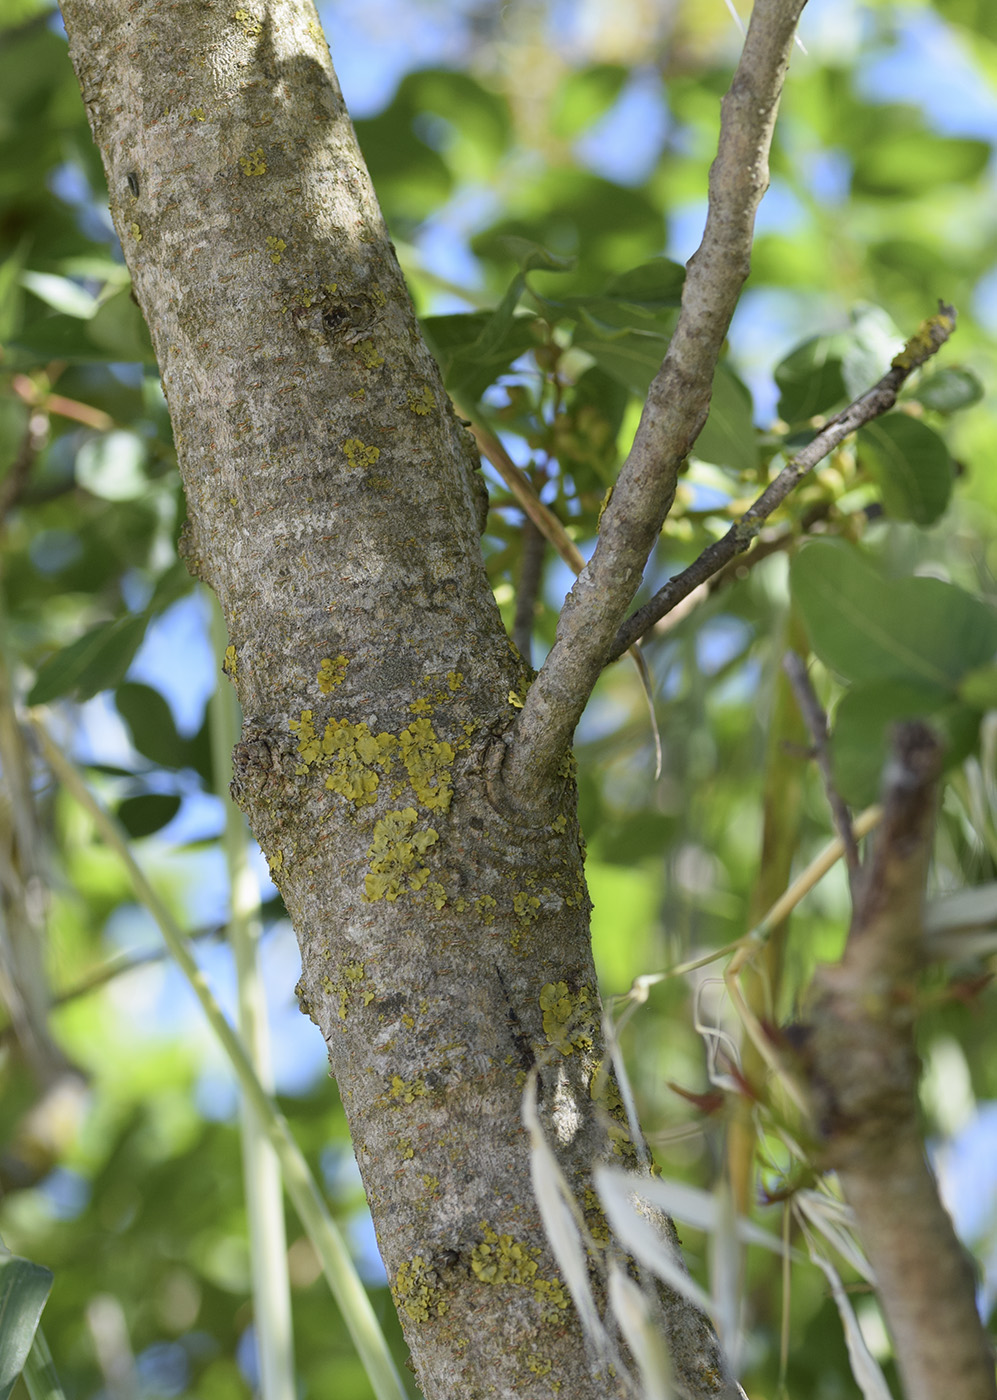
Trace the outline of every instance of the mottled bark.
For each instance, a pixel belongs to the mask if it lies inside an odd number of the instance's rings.
[[[612,1138],[588,1093],[602,1052],[574,790],[567,756],[550,782],[545,821],[532,827],[500,814],[490,802],[487,777],[528,681],[504,633],[481,563],[473,444],[456,420],[417,328],[311,5],[304,0],[255,1],[235,10],[188,0],[166,5],[64,0],[72,54],[108,178],[111,210],[155,345],[172,418],[190,515],[183,546],[192,570],[217,591],[231,636],[225,665],[246,715],[235,757],[234,786],[289,909],[302,950],[301,1004],[326,1037],[384,1258],[422,1389],[430,1397],[569,1395],[578,1400],[615,1394],[621,1386],[593,1364],[547,1246],[533,1197],[519,1101],[526,1072],[539,1060],[545,1121],[569,1179],[599,1225],[588,1184],[592,1166],[613,1154]],[[730,1388],[711,1330],[687,1305],[671,1299],[665,1324],[681,1389],[701,1398]]]

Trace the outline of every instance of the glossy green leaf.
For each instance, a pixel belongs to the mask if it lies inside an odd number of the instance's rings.
[[[997,649],[997,613],[962,589],[933,578],[918,577],[890,580],[878,573],[857,548],[820,540],[806,545],[791,562],[790,578],[792,595],[803,616],[812,648],[825,665],[852,682],[901,679],[954,692],[961,678],[973,669],[992,660]]]
[[[742,473],[752,472],[758,465],[758,436],[753,423],[751,396],[746,387],[724,363],[719,363],[715,373],[710,408],[706,422],[693,447],[694,454],[705,461]]]
[[[904,413],[893,412],[869,423],[858,435],[860,461],[876,481],[887,513],[895,519],[908,520],[923,526],[931,525],[943,514],[949,502],[953,483],[953,464],[943,439],[926,425]]]
[[[923,378],[916,386],[913,395],[924,407],[946,415],[954,413],[980,401],[984,395],[983,385],[971,370],[961,367],[953,367],[939,370]]]
[[[55,653],[42,665],[27,699],[29,705],[42,704],[63,696],[73,695],[80,700],[88,699],[102,690],[116,686],[121,682],[144,637],[148,617],[143,614],[99,624],[68,646]]]
[[[159,794],[141,794],[124,800],[119,804],[116,814],[124,829],[132,839],[139,839],[151,835],[165,827],[179,811],[181,800],[179,796]]]
[[[833,408],[846,398],[846,390],[842,367],[842,348],[839,336],[819,336],[807,340],[785,357],[776,368],[774,376],[780,392],[778,415],[788,424],[798,423]]]
[[[26,1259],[3,1253],[0,1257],[0,1400],[7,1400],[27,1360],[53,1280],[52,1271]]]
[[[946,744],[945,761],[948,766],[962,760],[974,742],[979,720],[979,712],[955,700],[949,690],[904,679],[888,679],[855,685],[842,699],[835,712],[832,734],[832,752],[835,783],[845,801],[854,806],[865,806],[877,799],[888,754],[892,726],[901,721],[917,718],[928,720],[940,734]]]
[[[190,760],[188,744],[178,733],[170,706],[159,692],[144,683],[125,682],[117,687],[114,694],[115,705],[126,725],[132,742],[136,750],[155,764],[172,769],[184,768]]]

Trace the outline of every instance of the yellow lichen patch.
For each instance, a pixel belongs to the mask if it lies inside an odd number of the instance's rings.
[[[449,689],[453,692],[457,691],[463,683],[464,678],[463,673],[452,671],[447,672],[446,678]]]
[[[326,977],[323,981],[323,988],[328,994],[336,993],[339,998],[339,1015],[342,1020],[346,1019],[349,999],[351,995],[358,996],[364,1005],[368,1005],[376,998],[373,989],[360,987],[366,976],[366,968],[363,962],[342,965],[340,981],[333,982],[331,978]]]
[[[452,795],[451,770],[456,753],[449,743],[438,740],[429,719],[419,718],[402,731],[398,741],[400,755],[408,773],[410,783],[419,802],[431,810],[445,811],[449,808]]]
[[[277,875],[283,867],[284,861],[284,854],[282,849],[278,849],[277,851],[269,862],[269,868],[272,875]]]
[[[407,391],[408,410],[419,416],[425,416],[432,412],[435,405],[432,393],[428,385],[423,385],[418,393],[412,390]]]
[[[414,1149],[410,1139],[406,1137],[402,1137],[398,1139],[398,1144],[401,1154],[403,1160],[411,1160],[414,1156]]]
[[[498,906],[496,901],[491,895],[483,895],[476,902],[476,906],[482,923],[488,925],[494,921],[494,909]]]
[[[398,1306],[415,1322],[426,1322],[433,1313],[442,1317],[447,1311],[447,1303],[440,1293],[438,1276],[428,1263],[418,1254],[410,1261],[402,1261],[396,1273],[393,1289]]]
[[[432,714],[434,707],[427,697],[420,697],[409,706],[410,713],[427,716]]]
[[[137,223],[132,223],[130,226],[131,233],[135,241],[137,242],[142,240],[142,235],[140,227]]]
[[[524,892],[520,892],[513,896],[513,910],[517,917],[527,923],[537,919],[540,907],[540,901],[537,897],[528,895]]]
[[[262,147],[257,147],[254,151],[240,157],[238,162],[244,175],[249,177],[262,175],[266,172],[267,168]]]
[[[393,902],[402,892],[420,890],[430,877],[430,869],[420,860],[426,850],[438,840],[438,833],[432,829],[419,831],[415,829],[418,815],[413,807],[390,811],[375,824],[373,838],[368,854],[371,859],[370,873],[365,876],[365,901],[374,902],[382,898]]]
[[[204,109],[200,107],[196,107],[191,109],[190,115],[192,119],[202,122],[206,121],[206,117]]]
[[[415,1099],[426,1095],[427,1091],[425,1085],[420,1078],[407,1081],[395,1074],[391,1080],[391,1087],[388,1093],[388,1098],[407,1103],[413,1103]]]
[[[266,239],[266,246],[269,251],[270,259],[274,264],[278,264],[281,260],[283,251],[285,251],[287,246],[285,241],[281,238],[269,235]]]
[[[522,709],[524,705],[524,699],[519,696],[514,690],[510,690],[507,698],[510,705],[518,709]]]
[[[363,365],[367,368],[371,369],[379,367],[384,364],[384,357],[378,353],[372,340],[368,339],[360,342],[355,347],[355,352]]]
[[[586,1224],[592,1237],[597,1243],[608,1244],[610,1239],[610,1230],[599,1197],[591,1186],[586,1186],[583,1193],[583,1206]]]
[[[430,881],[426,887],[426,894],[430,901],[437,910],[444,908],[447,902],[447,897],[445,887],[437,881]]]
[[[572,994],[567,984],[562,982],[545,984],[540,993],[539,1004],[543,1012],[543,1026],[550,1043],[565,1055],[573,1053],[575,1049],[584,1050],[591,1049],[593,1044],[592,1026],[596,1011],[596,997],[591,987],[583,985],[576,994]]]
[[[237,652],[235,646],[230,644],[226,648],[222,664],[222,669],[224,673],[234,680],[237,678],[238,672]]]
[[[569,1297],[559,1279],[548,1280],[539,1275],[537,1260],[541,1252],[539,1248],[522,1244],[508,1234],[498,1235],[485,1221],[480,1226],[484,1240],[471,1250],[471,1268],[475,1275],[485,1284],[521,1286],[529,1287],[541,1303],[545,1322],[556,1320],[558,1311],[568,1307]]]
[[[549,1360],[531,1352],[526,1358],[525,1362],[527,1369],[540,1377],[547,1375],[552,1369],[552,1364]]]
[[[349,660],[341,654],[334,659],[326,657],[321,660],[317,675],[317,681],[320,691],[324,694],[328,694],[344,680]]]
[[[380,449],[375,446],[364,444],[359,438],[348,438],[342,445],[342,449],[347,458],[350,467],[356,469],[372,466],[378,459],[380,455]]]
[[[235,9],[233,17],[248,37],[258,37],[262,32],[262,26],[259,20],[249,11],[244,8]]]
[[[439,1186],[439,1179],[435,1176],[427,1173],[422,1175],[422,1181],[425,1191],[431,1194],[438,1190]]]

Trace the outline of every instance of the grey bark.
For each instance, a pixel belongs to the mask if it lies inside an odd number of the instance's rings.
[[[621,1389],[589,1358],[534,1203],[519,1098],[527,1070],[540,1062],[544,1117],[572,1187],[584,1201],[593,1165],[613,1155],[613,1140],[589,1094],[602,1054],[574,789],[567,754],[549,779],[544,817],[533,827],[496,811],[488,794],[489,757],[515,720],[528,681],[504,634],[481,563],[475,485],[476,453],[453,413],[417,328],[311,5],[304,0],[254,1],[233,11],[192,0],[141,8],[107,0],[64,0],[73,59],[108,179],[111,210],[155,345],[172,418],[190,514],[183,547],[191,569],[217,591],[232,641],[225,662],[246,716],[233,784],[280,887],[302,948],[301,1005],[321,1029],[346,1110],[382,1253],[421,1386],[428,1397],[567,1395],[585,1400]],[[680,1390],[698,1400],[731,1387],[711,1329],[686,1303],[670,1298],[664,1320]],[[605,1234],[588,1194],[593,1234]],[[616,1126],[617,1155],[633,1151]]]

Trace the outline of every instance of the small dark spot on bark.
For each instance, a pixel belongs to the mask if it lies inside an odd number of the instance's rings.
[[[140,192],[140,188],[139,179],[137,173],[133,171],[126,174],[126,181],[132,196],[137,198]]]

